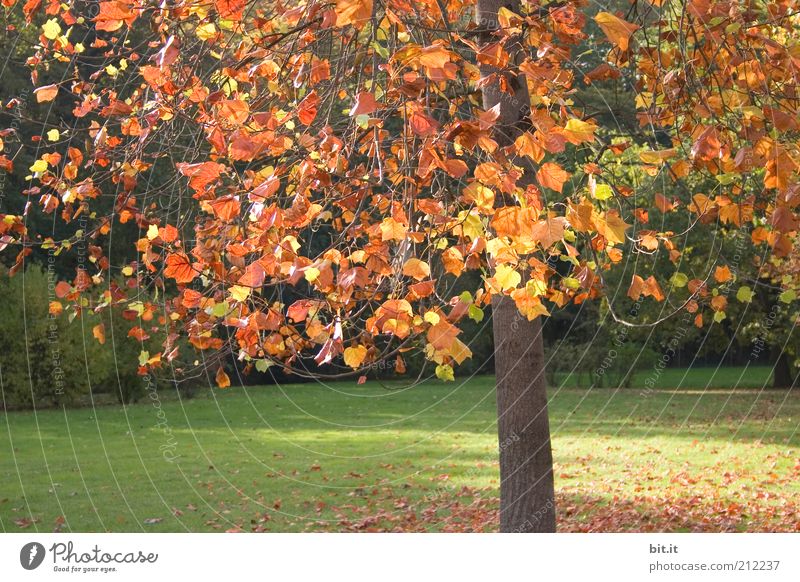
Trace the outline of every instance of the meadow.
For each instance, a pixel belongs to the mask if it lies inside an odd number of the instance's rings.
[[[415,385],[346,382],[209,389],[190,400],[164,393],[127,407],[108,405],[73,409],[10,412],[0,417],[0,530],[9,532],[30,531],[496,531],[497,524],[498,467],[493,377],[485,376],[444,383],[434,380]],[[577,389],[566,381],[549,389],[559,531],[800,531],[800,392],[763,388],[770,375],[767,368],[727,369],[666,370],[655,389],[632,388]]]

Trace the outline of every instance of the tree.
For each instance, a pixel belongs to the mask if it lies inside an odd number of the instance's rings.
[[[391,362],[402,374],[408,353],[421,353],[445,381],[472,352],[458,336],[467,317],[480,322],[491,304],[495,336],[501,466],[502,531],[553,531],[555,511],[540,318],[567,305],[602,298],[608,316],[626,326],[655,325],[687,309],[699,328],[708,312],[716,323],[725,319],[726,293],[706,272],[691,278],[681,272],[682,246],[690,232],[705,236],[724,227],[748,231],[747,242],[785,257],[797,235],[798,192],[795,38],[799,18],[782,1],[744,8],[710,0],[635,3],[628,17],[603,11],[594,13],[580,0],[535,3],[339,0],[333,3],[229,0],[156,6],[142,0],[103,0],[85,17],[65,4],[7,1],[5,5],[41,31],[28,59],[36,102],[45,107],[36,118],[19,117],[39,129],[32,138],[0,152],[0,166],[30,184],[22,193],[33,203],[1,216],[0,237],[20,269],[35,246],[65,256],[82,247],[88,256],[59,288],[56,309],[74,316],[120,308],[135,337],[166,337],[160,353],[141,350],[139,373],[173,367],[185,337],[221,388],[229,387],[232,366],[263,371],[272,366],[306,376],[365,378],[376,362]],[[606,281],[632,264],[628,300],[662,302],[660,316],[644,323],[624,316]],[[625,96],[626,123],[617,124],[578,105],[593,86]],[[28,218],[40,213],[57,217],[67,234],[56,237]],[[110,254],[118,237],[132,237],[137,258]],[[682,232],[650,221],[650,211],[687,222]],[[71,103],[71,116],[49,116],[45,105],[57,98]],[[579,49],[591,40],[605,46],[602,60]],[[18,111],[21,101],[4,95],[4,108]],[[24,152],[34,160],[28,168],[14,164]],[[714,188],[698,194],[690,185],[711,182]],[[19,135],[12,126],[1,137]]]
[[[495,342],[495,365],[500,467],[501,498],[500,517],[502,531],[537,532],[556,531],[555,498],[546,387],[542,330],[539,319],[528,320],[522,317],[512,298],[496,293],[492,300],[492,319]],[[481,65],[481,76],[486,82],[483,88],[483,108],[488,111],[497,110],[498,115],[494,128],[495,139],[500,147],[512,147],[516,140],[525,135],[526,115],[530,109],[530,96],[525,76],[508,75],[492,62]],[[478,26],[494,30],[498,28],[501,9],[520,13],[519,2],[506,3],[496,0],[478,0],[476,8]],[[529,157],[516,156],[513,162],[526,170],[518,181],[519,187],[535,186],[535,169]],[[524,58],[522,39],[517,36],[509,41],[508,57],[511,62],[521,63]],[[491,36],[487,35],[486,48],[491,48]],[[514,87],[513,91],[505,91],[504,86]],[[506,208],[515,208],[511,202]]]

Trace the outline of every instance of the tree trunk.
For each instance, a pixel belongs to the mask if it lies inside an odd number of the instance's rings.
[[[530,322],[520,314],[513,300],[503,296],[494,296],[492,304],[493,327],[495,342],[495,364],[500,466],[500,528],[502,532],[555,532],[555,517],[553,466],[548,417],[542,334],[539,318]]]
[[[773,372],[773,388],[786,388],[793,387],[795,380],[793,367],[786,352],[779,351],[779,348],[773,348],[773,359],[775,362]]]
[[[555,532],[555,507],[553,473],[546,391],[542,334],[539,320],[529,321],[519,313],[512,299],[495,295],[492,303],[497,401],[500,468],[500,528],[502,532]],[[524,76],[507,78],[507,85],[513,89],[513,94],[501,91],[499,82],[486,85],[483,90],[483,103],[485,110],[499,105],[500,112],[495,127],[494,138],[501,147],[511,144],[524,128],[530,108],[530,98]],[[519,13],[519,1],[477,0],[477,20],[480,27],[492,30],[498,27],[497,12],[502,6]],[[525,168],[527,176],[519,183],[523,187],[531,180],[535,170],[526,158],[516,162]],[[521,57],[520,47],[506,46],[513,60]],[[495,72],[491,67],[481,64],[481,76],[486,77]],[[483,42],[491,42],[491,35],[486,35]]]

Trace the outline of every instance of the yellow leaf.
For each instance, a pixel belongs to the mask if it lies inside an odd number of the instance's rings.
[[[462,190],[465,200],[470,203],[474,203],[480,212],[484,214],[493,214],[494,210],[495,195],[492,190],[476,181],[470,184]]]
[[[434,325],[438,324],[441,318],[440,318],[439,314],[434,311],[427,311],[424,316],[424,321]]]
[[[658,164],[673,157],[678,153],[674,148],[672,149],[653,151],[644,151],[640,152],[639,157],[644,163],[651,164]]]
[[[503,291],[516,288],[521,282],[521,275],[513,268],[507,265],[498,265],[495,271],[494,280],[500,288]]]
[[[30,167],[30,171],[37,173],[45,172],[48,168],[48,164],[45,160],[39,159]]]
[[[153,240],[159,236],[159,231],[158,226],[154,224],[150,224],[147,231],[147,236],[148,240]]]
[[[231,297],[235,300],[241,302],[245,301],[250,294],[251,290],[249,287],[235,285],[230,288],[229,292]]]
[[[452,367],[446,364],[441,364],[436,367],[435,372],[436,376],[440,379],[444,381],[454,381],[454,372]]]
[[[56,129],[52,129],[47,132],[47,136],[48,140],[53,142],[58,141],[60,137],[60,131]]]
[[[563,132],[565,137],[572,143],[576,145],[585,142],[591,142],[594,138],[594,132],[598,126],[575,118],[571,118],[566,124]]]
[[[55,40],[61,33],[61,27],[55,19],[51,19],[46,21],[42,27],[42,30],[45,37],[50,40]]]
[[[367,348],[362,345],[357,345],[359,346],[345,348],[343,356],[344,356],[344,363],[354,369],[358,368],[363,362],[367,354]]]
[[[200,26],[196,28],[196,34],[200,39],[205,41],[215,37],[217,33],[216,26],[212,23],[207,23]]]
[[[320,270],[314,267],[309,267],[304,270],[304,278],[309,282],[314,282],[318,278],[320,274]]]
[[[395,240],[402,240],[406,237],[407,228],[406,226],[390,217],[386,217],[380,225],[380,228],[382,241]]]
[[[626,21],[608,12],[600,12],[593,18],[603,31],[609,41],[619,47],[622,51],[626,51],[629,46],[629,40],[631,36],[640,26]]]

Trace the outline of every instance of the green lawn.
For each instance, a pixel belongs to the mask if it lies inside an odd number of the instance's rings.
[[[491,530],[495,528],[498,482],[492,377],[445,384],[433,382],[402,390],[387,390],[377,384],[290,385],[211,390],[192,400],[160,402],[168,433],[159,427],[158,409],[148,400],[124,409],[118,406],[8,413],[0,423],[0,529],[7,531],[208,531],[238,529],[262,531]],[[706,376],[692,374],[675,390],[551,388],[551,414],[560,528],[565,531],[688,530],[793,530],[800,522],[800,392],[713,388]],[[752,375],[769,373],[754,368],[738,386],[752,385]]]

